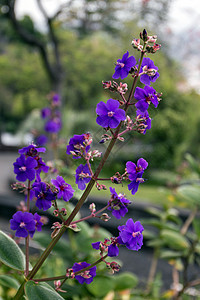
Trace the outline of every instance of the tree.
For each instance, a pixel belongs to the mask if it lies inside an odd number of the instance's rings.
[[[64,76],[64,74],[61,61],[61,57],[59,49],[59,41],[56,35],[54,26],[54,22],[57,17],[61,12],[61,7],[52,17],[48,16],[42,4],[41,0],[36,0],[39,8],[43,15],[45,19],[47,26],[48,32],[46,36],[40,35],[36,29],[35,31],[34,25],[30,27],[30,23],[25,22],[21,22],[17,18],[15,9],[17,0],[1,0],[0,4],[3,15],[2,17],[9,19],[15,32],[16,32],[20,40],[24,43],[38,50],[41,58],[49,80],[51,84],[52,90],[59,93],[61,90],[62,83]]]

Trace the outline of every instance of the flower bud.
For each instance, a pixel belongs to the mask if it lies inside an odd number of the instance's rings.
[[[148,37],[146,29],[145,28],[141,34],[140,32],[140,37],[145,43],[148,39]]]
[[[103,88],[105,89],[109,89],[110,88],[112,84],[111,81],[107,81],[103,82],[102,80]]]
[[[106,222],[110,219],[110,218],[107,213],[103,213],[100,218],[102,220]]]
[[[92,213],[96,212],[96,207],[94,203],[93,203],[89,205],[89,209],[91,212]]]

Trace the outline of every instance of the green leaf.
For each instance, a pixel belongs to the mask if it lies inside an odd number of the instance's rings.
[[[0,285],[11,288],[13,288],[17,290],[18,289],[20,285],[18,281],[14,278],[10,276],[6,275],[0,275]]]
[[[115,286],[114,290],[119,291],[125,290],[127,289],[131,289],[136,287],[138,283],[138,279],[137,276],[129,272],[124,272],[124,273],[117,275],[113,277],[114,279]]]
[[[189,163],[191,167],[196,173],[200,174],[200,168],[197,161],[193,158],[191,154],[187,153],[185,156],[186,159]]]
[[[25,284],[25,293],[27,297],[28,300],[63,300],[64,298],[59,295],[51,286],[46,283],[36,283],[32,281],[30,281]]]
[[[180,258],[182,256],[182,252],[175,251],[169,250],[162,250],[160,256],[160,258],[169,259]]]
[[[24,271],[25,267],[25,256],[19,247],[14,240],[4,233],[5,232],[0,231],[0,261],[5,264],[11,268],[22,271]]]
[[[99,298],[98,299],[106,296],[109,292],[109,291],[113,290],[114,285],[113,282],[113,278],[111,277],[95,277],[93,282],[89,285],[87,285],[87,288],[91,294],[92,293],[95,297],[95,298]]]
[[[150,230],[145,229],[143,233],[143,237],[146,239],[155,239],[157,236],[158,235]]]
[[[69,242],[64,239],[60,239],[59,241],[53,249],[51,254],[55,254],[68,261],[71,261],[73,258],[73,254],[70,247]],[[44,248],[46,248],[49,244],[51,241],[51,237],[45,233],[41,232],[37,232],[34,236],[34,241],[35,241],[41,246]]]
[[[163,213],[161,210],[153,207],[149,207],[144,210],[146,211],[152,215],[156,216],[160,218],[161,214],[162,213]]]
[[[195,232],[199,239],[200,239],[200,219],[197,219],[197,218],[193,220],[193,227]]]
[[[150,218],[148,219],[144,219],[142,223],[146,225],[148,225],[153,226],[159,229],[162,229],[163,227],[163,223],[161,222],[162,221],[154,218]]]
[[[190,245],[187,239],[182,235],[178,232],[170,230],[164,229],[161,233],[161,237],[167,246],[173,249],[178,250],[184,250],[188,248],[189,248]]]
[[[147,242],[147,245],[150,247],[154,247],[152,248],[156,247],[160,247],[163,246],[164,242],[162,239],[158,238],[154,239],[153,239]]]
[[[182,196],[187,201],[196,205],[200,205],[200,187],[198,186],[182,185],[184,186],[180,186],[177,191],[178,191],[178,195]]]

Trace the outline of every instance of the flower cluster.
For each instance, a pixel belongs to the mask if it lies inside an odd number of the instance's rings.
[[[51,139],[53,143],[53,138],[51,137],[57,135],[60,131],[62,127],[61,115],[60,108],[61,104],[61,100],[59,94],[52,92],[47,96],[48,100],[48,106],[45,107],[41,109],[40,115],[41,117],[44,121],[44,127],[43,129],[44,133],[37,132],[39,131],[37,130],[33,130],[32,132],[34,136],[35,143],[39,145],[46,145]]]
[[[24,183],[22,184],[18,182],[12,186],[15,189],[22,189],[26,197],[25,198],[28,203],[33,199],[36,207],[41,210],[45,211],[49,209],[54,201],[61,198],[65,201],[69,201],[73,197],[74,191],[70,185],[66,183],[62,176],[58,175],[56,179],[52,179],[50,184],[41,180],[41,172],[48,173],[49,167],[45,163],[40,155],[41,153],[45,153],[47,149],[39,147],[31,143],[29,146],[23,148],[18,151],[20,155],[13,164],[14,166],[14,172],[18,181],[24,182],[28,182],[28,186]],[[16,230],[15,236],[20,237],[27,237],[29,234],[32,238],[36,230],[41,232],[41,218],[36,212],[34,215],[30,212],[25,210],[28,208],[25,205],[24,207],[20,207],[18,212],[13,215],[13,219],[11,219],[11,229]]]
[[[103,87],[117,93],[120,99],[109,98],[106,103],[101,100],[96,107],[96,123],[102,127],[104,131],[100,143],[111,141],[101,161],[95,171],[93,160],[101,157],[101,152],[97,150],[91,150],[92,144],[92,134],[86,133],[71,137],[66,148],[66,153],[76,160],[81,160],[74,175],[75,182],[79,190],[85,190],[73,211],[68,217],[66,208],[58,206],[57,199],[61,200],[61,203],[68,202],[73,196],[75,192],[71,185],[67,183],[63,177],[59,175],[46,181],[42,176],[42,172],[49,173],[50,169],[39,155],[47,150],[32,144],[19,150],[20,156],[13,165],[17,180],[22,181],[24,184],[16,183],[15,188],[23,188],[27,195],[27,211],[25,208],[15,213],[10,221],[10,228],[16,231],[15,236],[20,237],[33,237],[35,231],[41,231],[43,223],[41,218],[37,213],[33,214],[30,211],[30,200],[35,201],[35,205],[38,209],[46,211],[53,205],[54,209],[54,216],[61,219],[53,223],[51,237],[57,242],[67,227],[73,230],[78,231],[77,223],[92,218],[98,218],[102,221],[107,221],[111,218],[105,212],[106,208],[117,220],[123,218],[128,212],[128,205],[132,203],[124,194],[116,192],[114,188],[110,187],[111,196],[106,206],[97,211],[94,202],[89,207],[90,214],[83,218],[73,221],[75,216],[83,204],[95,184],[98,190],[107,189],[107,185],[98,183],[104,181],[114,184],[121,184],[124,180],[128,181],[128,189],[134,196],[138,190],[139,185],[145,181],[143,175],[148,166],[148,162],[143,158],[138,158],[137,163],[126,161],[126,167],[123,174],[117,172],[109,178],[100,178],[100,173],[116,141],[123,142],[125,133],[133,131],[143,134],[151,127],[151,120],[148,110],[150,105],[157,108],[160,100],[160,94],[150,85],[159,78],[158,68],[150,58],[143,56],[148,53],[155,53],[159,48],[155,36],[148,36],[145,29],[140,35],[140,39],[133,39],[132,46],[142,53],[138,65],[134,56],[130,56],[128,51],[117,61],[113,75],[113,79],[125,79],[129,74],[133,81],[129,96],[125,95],[128,89],[127,83],[107,81],[103,83]],[[130,217],[124,225],[118,226],[119,233],[117,237],[113,237],[92,243],[92,248],[99,251],[100,259],[94,263],[80,262],[76,263],[67,271],[64,281],[68,278],[76,278],[80,284],[90,284],[96,275],[96,264],[103,260],[113,272],[119,271],[119,265],[115,262],[107,263],[105,258],[119,256],[119,247],[124,246],[129,250],[138,251],[143,246],[143,227],[139,221],[134,222]],[[61,121],[59,109],[60,101],[58,94],[54,94],[51,100],[51,107],[44,108],[41,113],[46,122],[45,131],[55,134],[61,129]],[[130,105],[135,109],[135,115],[127,115]],[[56,281],[56,289],[61,291],[62,283]],[[137,80],[144,84],[144,88],[136,87]],[[49,178],[53,174],[47,174]],[[143,45],[139,44],[142,39]]]
[[[110,257],[118,256],[119,252],[119,246],[121,245],[125,246],[130,250],[138,251],[142,247],[143,243],[143,237],[142,233],[144,229],[140,222],[138,221],[134,222],[131,218],[129,219],[128,219],[125,225],[119,226],[118,227],[119,232],[119,236],[115,238],[105,239],[104,242],[99,241],[99,242],[92,243],[92,247],[97,250],[100,250],[100,255],[103,256],[105,252]]]

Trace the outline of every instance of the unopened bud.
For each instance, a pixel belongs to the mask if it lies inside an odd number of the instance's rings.
[[[110,88],[112,84],[111,81],[107,81],[103,82],[102,80],[103,88],[105,89],[109,89]]]
[[[110,219],[110,218],[107,213],[103,213],[100,218],[102,220],[106,222]]]
[[[96,205],[93,203],[89,205],[89,209],[92,213],[96,212]]]
[[[145,28],[141,34],[140,32],[140,37],[145,43],[147,41],[148,37],[146,29]]]
[[[124,142],[124,138],[120,136],[118,136],[117,139],[122,142]]]
[[[147,40],[148,38],[148,43],[155,43],[157,40],[157,36],[155,35],[153,36],[148,36],[148,37]]]
[[[62,208],[60,212],[61,212],[63,216],[66,216],[67,214],[67,210],[64,208]]]

